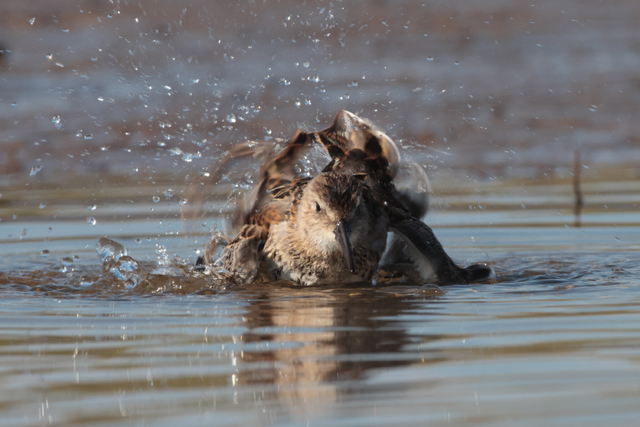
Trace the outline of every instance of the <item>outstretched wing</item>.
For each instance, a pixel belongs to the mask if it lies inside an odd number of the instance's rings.
[[[257,277],[262,259],[264,245],[269,237],[270,227],[285,220],[290,208],[292,200],[298,198],[308,180],[302,179],[296,179],[295,165],[306,148],[309,137],[305,132],[299,131],[289,142],[283,151],[263,166],[260,172],[261,181],[252,194],[252,198],[245,209],[237,215],[242,223],[242,228],[237,237],[226,246],[220,260],[224,268],[237,274],[238,279],[245,283],[253,282]]]
[[[419,219],[425,214],[428,207],[428,179],[419,165],[414,165],[420,170],[411,170],[412,178],[423,184],[425,190],[409,189],[397,190],[394,181],[400,166],[400,155],[396,145],[385,133],[368,121],[345,110],[340,110],[331,127],[313,134],[316,140],[322,144],[333,159],[325,169],[360,175],[361,179],[370,187],[377,203],[384,207],[390,222],[390,230],[397,234],[405,243],[409,259],[423,279],[437,278],[442,284],[465,283],[490,277],[493,272],[492,268],[482,265],[473,265],[467,268],[459,268],[448,255],[429,227]],[[400,250],[401,245],[394,245],[390,250]],[[402,254],[391,258],[402,259]]]
[[[459,268],[448,255],[430,228],[420,220],[412,217],[407,217],[404,219],[391,222],[390,229],[403,238],[407,246],[408,254],[412,260],[417,271],[423,279],[436,278],[443,284],[468,283],[489,278],[494,274],[493,269],[487,265],[475,264],[465,268]]]
[[[242,229],[239,235],[230,243],[226,247],[220,260],[224,268],[235,273],[242,283],[249,283],[255,281],[258,275],[262,256],[262,251],[268,235],[268,230],[259,225],[246,224]]]
[[[313,134],[314,138],[323,145],[325,149],[333,159],[344,157],[351,150],[361,150],[367,158],[380,157],[385,158],[391,177],[395,177],[398,171],[401,157],[397,146],[387,134],[369,121],[343,109],[337,114],[331,126],[319,132]]]

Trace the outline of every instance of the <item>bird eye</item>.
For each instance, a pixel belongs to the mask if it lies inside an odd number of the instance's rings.
[[[315,204],[315,208],[316,212],[320,212],[321,209],[319,204],[316,202]]]

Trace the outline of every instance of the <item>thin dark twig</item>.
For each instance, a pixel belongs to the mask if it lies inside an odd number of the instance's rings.
[[[574,205],[575,227],[578,228],[581,226],[581,212],[584,205],[583,201],[583,197],[581,189],[580,177],[581,171],[581,151],[579,148],[575,150],[574,162],[574,166],[573,187],[575,199]]]

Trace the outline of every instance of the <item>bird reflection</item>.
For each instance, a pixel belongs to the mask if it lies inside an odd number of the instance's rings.
[[[428,291],[402,286],[390,288],[354,287],[291,288],[277,283],[266,289],[264,284],[257,288],[244,317],[249,332],[243,335],[243,363],[254,364],[268,362],[269,369],[239,369],[238,385],[243,386],[271,384],[275,387],[264,387],[269,393],[260,399],[264,402],[278,401],[277,409],[267,404],[268,409],[277,412],[270,415],[277,418],[288,417],[295,418],[317,414],[350,393],[349,388],[367,378],[372,369],[394,367],[411,363],[402,354],[405,346],[424,339],[412,339],[406,332],[406,326],[398,322],[402,314],[424,306],[424,298],[435,298],[443,292],[436,287]]]

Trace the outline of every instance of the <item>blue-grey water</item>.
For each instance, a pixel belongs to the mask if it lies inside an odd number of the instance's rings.
[[[250,1],[246,2],[142,0],[3,0],[0,4],[0,426],[322,426],[455,425],[492,426],[638,426],[640,418],[640,125],[638,0],[432,1]],[[259,140],[280,144],[299,128],[325,128],[341,107],[360,113],[389,132],[405,158],[420,163],[430,176],[434,196],[426,220],[457,263],[487,262],[497,271],[495,281],[442,287],[387,278],[379,284],[304,288],[281,284],[233,286],[221,275],[194,272],[192,266],[213,231],[232,234],[229,219],[234,203],[255,184],[258,164],[234,164],[220,176],[212,173],[232,143]],[[106,237],[131,257],[103,264],[95,248]],[[584,205],[579,226],[575,226],[573,175],[580,174]],[[313,173],[325,160],[314,154],[301,164],[301,172]]]
[[[447,195],[435,196],[427,219],[449,252],[461,264],[480,261],[490,263],[498,273],[495,281],[437,288],[389,281],[380,284],[305,288],[276,285],[227,286],[219,279],[193,272],[190,266],[208,233],[190,233],[180,224],[178,200],[147,204],[163,212],[164,219],[127,219],[125,203],[110,208],[119,213],[96,217],[95,226],[69,213],[53,221],[0,221],[0,367],[0,424],[10,426],[67,425],[382,425],[535,425],[632,426],[640,418],[640,228],[635,214],[585,212],[581,228],[574,228],[570,211],[531,208],[506,211],[487,208],[494,196],[509,189],[498,184],[472,200],[486,209],[455,209]],[[104,234],[124,245],[151,275],[133,287],[104,270],[94,247]]]

